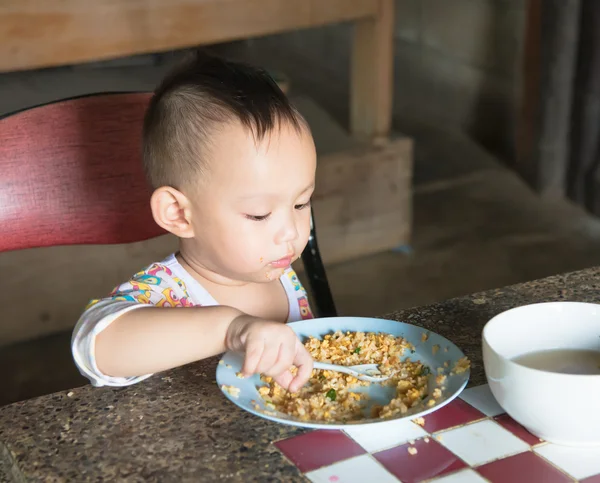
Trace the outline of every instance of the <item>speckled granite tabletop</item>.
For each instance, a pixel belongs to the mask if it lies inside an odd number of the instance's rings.
[[[148,481],[152,482],[187,481],[306,481],[297,469],[280,454],[271,443],[303,431],[267,421],[244,412],[226,400],[215,383],[216,358],[158,375],[138,385],[120,389],[83,387],[14,404],[0,408],[0,481]],[[472,362],[471,386],[485,383],[480,350],[480,334],[485,323],[494,315],[515,306],[544,301],[564,300],[600,302],[600,267],[449,300],[435,305],[405,310],[384,316],[426,327],[445,336],[462,348]]]

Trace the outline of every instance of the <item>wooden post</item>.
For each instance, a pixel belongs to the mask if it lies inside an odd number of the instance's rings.
[[[571,122],[572,95],[579,36],[580,6],[581,0],[529,0],[528,9],[528,30],[526,34],[523,98],[519,127],[518,154],[515,168],[536,191],[547,196],[561,198],[566,195],[567,169],[569,162],[569,134]]]
[[[355,25],[351,72],[351,132],[356,137],[377,142],[388,137],[390,132],[392,112],[394,54],[393,53],[394,31],[394,0],[379,0],[378,16],[357,21]]]

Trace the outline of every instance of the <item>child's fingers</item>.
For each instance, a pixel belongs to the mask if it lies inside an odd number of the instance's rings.
[[[279,347],[277,345],[274,347],[267,343],[264,348],[261,358],[256,369],[256,371],[260,373],[269,375],[273,375],[271,369],[276,363],[279,351]]]
[[[258,372],[258,367],[261,360],[264,349],[264,341],[260,339],[249,341],[247,346],[242,372],[244,376],[248,377]]]
[[[288,370],[287,370],[274,377],[275,382],[276,382],[282,387],[287,390],[289,389],[289,386],[292,381],[294,377],[292,373]]]
[[[310,378],[313,368],[313,360],[309,353],[298,340],[297,346],[299,346],[296,351],[296,356],[293,363],[298,369],[297,373],[289,387],[290,392],[297,392]]]
[[[289,372],[289,370],[293,363],[295,354],[295,344],[294,340],[290,340],[290,341],[283,343],[279,346],[279,350],[274,365],[265,373],[271,376],[275,377],[285,372]]]

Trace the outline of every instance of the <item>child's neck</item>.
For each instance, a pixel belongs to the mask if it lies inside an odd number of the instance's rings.
[[[257,317],[284,322],[288,319],[289,311],[289,304],[285,290],[279,278],[275,279],[270,282],[253,282],[237,281],[224,277],[209,270],[204,270],[204,267],[195,263],[179,251],[176,255],[177,260],[188,273],[198,282],[202,285],[219,305],[225,305],[234,307],[243,312]]]
[[[179,251],[175,255],[178,261],[191,276],[207,289],[211,286],[228,287],[243,287],[253,282],[240,281],[229,278],[215,272],[207,268],[188,254]]]

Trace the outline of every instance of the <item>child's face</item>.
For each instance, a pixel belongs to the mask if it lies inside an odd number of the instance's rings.
[[[285,123],[257,144],[251,133],[236,123],[225,127],[212,136],[206,174],[198,184],[195,195],[190,195],[192,210],[191,220],[194,237],[184,241],[185,255],[197,264],[232,281],[263,282],[278,279],[291,262],[299,258],[307,243],[310,231],[310,199],[315,185],[316,154],[312,136],[304,129],[300,132]]]

